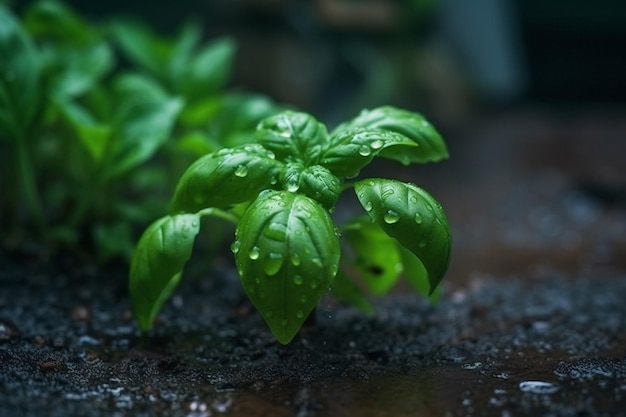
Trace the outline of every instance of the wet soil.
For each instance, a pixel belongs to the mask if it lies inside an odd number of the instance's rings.
[[[455,240],[453,258],[441,303],[433,305],[400,287],[390,296],[376,301],[377,313],[369,317],[326,296],[316,311],[316,324],[306,327],[291,345],[279,346],[247,301],[227,256],[207,268],[201,261],[190,266],[178,292],[166,306],[153,333],[143,337],[131,316],[124,268],[94,268],[67,257],[47,263],[26,254],[0,254],[0,416],[354,416],[626,416],[626,164],[622,163],[626,150],[626,121],[616,112],[570,112],[566,114],[532,110],[516,111],[482,118],[447,135],[454,158],[444,164],[416,168],[374,167],[425,187],[442,202],[449,215]]]

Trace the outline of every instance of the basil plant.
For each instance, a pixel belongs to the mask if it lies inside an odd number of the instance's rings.
[[[446,145],[436,130],[422,115],[387,106],[365,111],[329,133],[325,125],[306,113],[286,111],[262,120],[258,126],[254,143],[223,149],[203,156],[190,166],[178,182],[169,214],[149,225],[137,244],[130,268],[130,291],[136,315],[143,331],[149,330],[163,304],[174,291],[190,256],[203,216],[214,216],[231,221],[237,226],[231,247],[240,279],[250,300],[262,316],[278,341],[285,344],[291,341],[323,295],[331,288],[333,294],[365,310],[371,307],[361,288],[365,287],[375,294],[384,294],[402,274],[415,289],[427,295],[432,295],[448,268],[451,246],[449,225],[441,205],[423,189],[413,184],[385,178],[358,179],[359,172],[377,156],[396,160],[405,164],[438,161],[448,156]],[[331,216],[340,192],[353,187],[365,214],[339,227]],[[352,280],[360,276],[361,286]]]

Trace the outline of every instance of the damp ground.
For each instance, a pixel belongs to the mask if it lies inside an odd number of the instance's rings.
[[[416,416],[626,416],[626,167],[623,163],[625,123],[609,114],[550,114],[527,111],[500,115],[449,133],[453,160],[437,166],[410,168],[374,167],[424,186],[441,200],[449,215],[456,243],[442,301],[435,306],[408,292],[402,284],[388,297],[375,301],[377,313],[369,317],[326,296],[315,312],[316,319],[287,347],[277,343],[247,301],[227,256],[217,258],[211,268],[199,261],[190,266],[179,290],[165,307],[152,334],[142,336],[131,314],[123,267],[97,268],[67,256],[43,262],[37,249],[0,255],[0,416]]]

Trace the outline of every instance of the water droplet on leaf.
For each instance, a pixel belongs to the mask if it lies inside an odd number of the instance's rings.
[[[396,212],[392,210],[388,210],[385,214],[383,218],[386,224],[393,224],[399,221],[400,217],[400,215]]]
[[[298,310],[296,313],[297,318],[301,319],[302,318],[304,317],[304,312],[302,310]]]
[[[422,214],[416,213],[414,217],[414,219],[417,224],[421,224],[423,221],[423,219],[421,215]]]
[[[383,144],[384,144],[382,140],[378,139],[376,140],[374,140],[371,144],[371,148],[375,150],[382,148]]]
[[[301,264],[301,260],[300,256],[296,253],[292,253],[290,257],[291,262],[294,266],[298,266]]]
[[[260,250],[259,247],[255,246],[251,248],[248,255],[251,260],[255,260],[259,258],[260,254]]]
[[[369,212],[370,211],[373,209],[373,203],[370,201],[366,201],[364,205],[365,210]]]
[[[281,268],[283,264],[284,259],[282,254],[278,253],[269,253],[267,257],[265,258],[263,266],[264,271],[268,276],[272,276],[277,274]]]
[[[361,145],[358,151],[360,155],[365,157],[370,156],[372,151],[370,147],[366,145]]]
[[[234,175],[241,178],[246,177],[248,173],[248,169],[247,167],[243,165],[238,165],[234,172]]]
[[[231,244],[230,248],[233,254],[237,254],[238,253],[241,246],[241,242],[238,240],[236,240]]]
[[[295,285],[302,285],[303,281],[303,277],[300,275],[296,275],[293,277],[293,281]]]

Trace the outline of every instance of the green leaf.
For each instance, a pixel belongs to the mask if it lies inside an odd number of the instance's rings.
[[[339,178],[338,178],[326,168],[320,165],[313,165],[304,169],[300,175],[300,192],[316,200],[326,209],[330,210],[334,207],[339,195],[341,183]]]
[[[360,202],[372,220],[378,224],[388,234],[413,253],[422,262],[428,275],[428,281],[430,285],[429,292],[433,291],[444,275],[449,263],[451,248],[451,236],[447,219],[441,205],[424,190],[414,185],[387,179],[366,179],[355,183],[355,191]]]
[[[177,116],[183,105],[182,99],[172,98],[164,100],[144,100],[140,99],[124,101],[118,111],[114,126],[113,136],[115,140],[113,163],[108,172],[108,177],[114,177],[134,168],[149,159],[165,142],[169,137],[174,126]]]
[[[204,156],[192,164],[182,176],[176,188],[171,208],[171,213],[188,212],[195,212],[208,207],[226,208],[232,205],[254,199],[263,190],[276,187],[278,174],[282,164],[274,159],[273,154],[259,145],[246,145],[240,148],[226,149]]]
[[[26,11],[24,18],[24,25],[36,36],[45,36],[53,38],[58,42],[87,43],[94,39],[95,33],[90,26],[68,7],[61,2],[45,0],[33,3]]]
[[[67,47],[51,50],[48,55],[53,57],[50,63],[52,75],[50,83],[51,94],[57,96],[77,96],[89,90],[101,80],[109,71],[113,65],[113,57],[112,52],[105,42],[91,44],[81,47]]]
[[[402,134],[380,129],[373,129],[360,127],[350,128],[351,129],[341,130],[335,134],[331,135],[330,144],[321,157],[321,163],[336,175],[340,177],[352,176],[358,174],[361,168],[370,163],[375,156],[389,148],[399,146],[404,150],[408,148],[417,147],[418,145]]]
[[[109,126],[96,121],[88,111],[79,105],[64,99],[56,99],[55,104],[60,111],[62,115],[72,127],[80,141],[95,161],[101,161],[105,155],[105,151],[109,141],[111,131]]]
[[[403,265],[397,242],[388,236],[379,225],[366,218],[358,218],[345,227],[344,235],[355,257],[351,261],[354,268],[372,293],[379,295],[383,295],[389,292],[400,276],[403,270]]]
[[[114,89],[120,100],[133,100],[140,96],[142,100],[151,101],[168,100],[168,94],[161,84],[151,77],[149,76],[137,73],[125,73],[116,77],[114,81]]]
[[[336,276],[331,285],[331,295],[339,300],[356,308],[366,314],[370,314],[374,313],[375,309],[373,305],[362,290],[357,286],[347,273],[340,268],[338,271]]]
[[[35,4],[28,9],[25,18],[25,24],[34,35],[41,45],[43,62],[45,60],[51,95],[62,96],[74,96],[84,93],[96,85],[113,66],[113,54],[108,44],[101,39],[100,35],[68,8],[60,3],[52,1],[42,1]]]
[[[158,77],[162,80],[168,80],[167,72],[168,64],[172,49],[172,45],[169,41],[158,36],[147,26],[137,21],[117,19],[108,26],[109,32],[123,54],[127,59],[138,67],[146,69]]]
[[[441,285],[438,285],[433,291],[429,280],[428,273],[420,259],[402,245],[398,244],[398,249],[401,255],[404,271],[403,275],[412,288],[418,293],[423,295],[429,297],[432,302],[438,302],[442,294]]]
[[[29,128],[40,108],[41,102],[41,72],[39,56],[32,40],[8,9],[0,4],[0,133],[4,133],[13,138],[24,135]]]
[[[195,238],[199,231],[200,223],[199,216],[194,214],[180,214],[173,216],[166,216],[157,220],[148,227],[139,240],[131,261],[129,288],[134,310],[142,330],[146,331],[150,329],[163,304],[173,292],[179,282],[183,268],[191,255]]]
[[[419,146],[394,146],[380,151],[379,156],[399,161],[405,164],[431,162],[435,162],[448,157],[448,153],[445,143],[440,135],[430,123],[420,114],[389,106],[385,106],[369,110],[365,110],[357,117],[337,127],[330,136],[340,135],[342,131],[361,128],[384,130],[403,135]]]
[[[340,254],[339,240],[329,213],[313,200],[301,194],[296,194],[286,191],[268,191],[261,194],[246,211],[240,221],[236,231],[236,240],[233,245],[237,266],[242,283],[251,301],[261,314],[279,342],[285,344],[292,340],[307,317],[327,290],[337,272]]]
[[[228,38],[222,38],[211,42],[194,54],[195,59],[190,62],[184,77],[178,80],[177,92],[192,100],[214,94],[227,85],[231,71],[235,50],[235,44],[233,40]]]
[[[308,114],[288,110],[261,120],[257,129],[257,141],[269,150],[273,151],[278,159],[293,162],[299,161],[307,165],[316,164],[323,148],[327,145],[328,135],[326,127]]]

